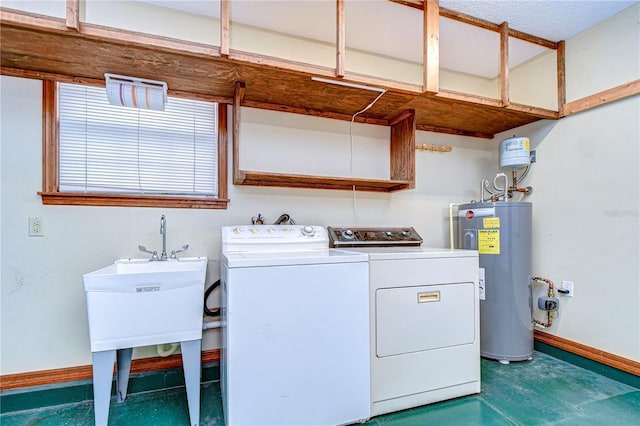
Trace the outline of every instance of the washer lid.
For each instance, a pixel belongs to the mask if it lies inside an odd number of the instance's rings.
[[[367,262],[368,258],[366,254],[350,251],[335,249],[321,249],[319,250],[295,251],[239,252],[234,253],[228,252],[223,252],[222,256],[223,261],[229,268],[244,267],[288,266],[299,265],[326,264],[343,263]]]

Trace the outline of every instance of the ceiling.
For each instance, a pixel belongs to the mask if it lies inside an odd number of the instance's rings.
[[[639,1],[610,0],[469,0],[440,0],[440,6],[496,23],[508,22],[510,27],[533,35],[553,41],[566,40],[591,27],[638,2]]]
[[[566,40],[638,2],[625,0],[440,0],[440,6],[498,24],[507,21],[511,28],[552,41]],[[347,0],[345,8],[347,49],[363,50],[420,64],[422,53],[422,11],[383,0]],[[335,43],[335,0],[233,0],[231,4],[231,18],[233,22],[329,43]],[[440,24],[440,60],[441,68],[491,79],[496,78],[499,72],[499,37],[497,33],[441,17]],[[220,2],[196,0],[136,0],[204,16],[219,17]],[[543,47],[511,38],[509,51],[510,67],[514,68],[546,51]],[[392,25],[399,21],[403,25]]]

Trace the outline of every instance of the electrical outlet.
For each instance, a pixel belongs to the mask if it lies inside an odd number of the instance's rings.
[[[560,294],[561,294],[567,297],[574,297],[574,294],[573,289],[574,283],[571,281],[562,281],[562,284],[560,290],[559,289]]]
[[[43,218],[41,217],[29,217],[29,236],[33,237],[36,236],[44,236],[44,227]]]

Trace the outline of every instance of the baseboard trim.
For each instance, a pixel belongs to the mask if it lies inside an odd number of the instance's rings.
[[[82,380],[91,379],[93,375],[91,365],[81,366],[22,373],[4,375],[0,376],[0,391],[35,386],[52,384]],[[182,366],[182,361],[180,353],[163,358],[161,357],[156,357],[137,359],[133,360],[131,366],[131,373],[177,368]],[[202,363],[217,362],[220,360],[220,349],[202,351]]]
[[[613,354],[582,344],[538,330],[534,330],[534,336],[535,340],[548,345],[599,363],[636,376],[640,376],[640,362],[638,362]]]
[[[548,345],[585,358],[636,376],[640,376],[640,363],[629,359],[541,331],[535,329],[534,334],[535,340]],[[0,376],[0,391],[42,385],[52,384],[90,379],[92,378],[92,365],[73,367],[4,375]],[[131,373],[168,369],[180,367],[182,363],[181,355],[177,354],[165,358],[157,357],[137,359],[132,360]],[[220,362],[220,349],[202,351],[202,363]]]

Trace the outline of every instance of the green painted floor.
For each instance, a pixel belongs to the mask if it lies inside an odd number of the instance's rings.
[[[482,393],[373,418],[366,424],[379,426],[386,425],[410,426],[425,425],[587,425],[640,426],[640,389],[603,376],[537,351],[532,362],[503,364],[482,359]],[[109,425],[144,426],[189,425],[185,394],[183,386],[176,386],[157,391],[136,391],[130,386],[132,392],[124,403],[118,404],[112,399],[110,411]],[[2,395],[4,399],[0,421],[1,426],[24,425],[93,425],[93,408],[91,400],[65,403],[56,397],[55,406],[47,406],[46,401],[41,401],[40,408],[19,409],[30,405],[15,399],[46,398],[49,392],[40,392]],[[221,406],[219,382],[211,379],[202,385],[201,426],[224,425]],[[86,393],[91,385],[85,383],[80,392]],[[72,400],[83,396],[75,395]]]

